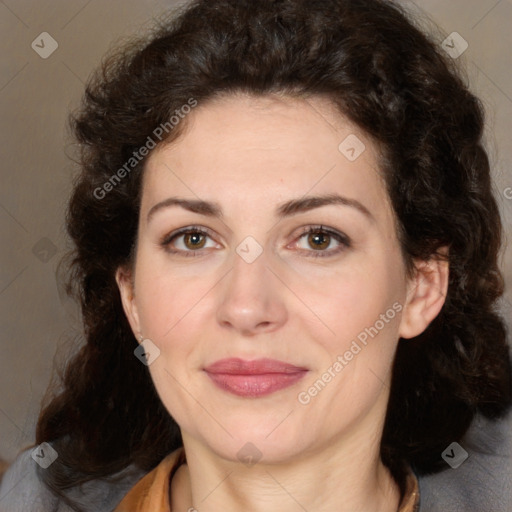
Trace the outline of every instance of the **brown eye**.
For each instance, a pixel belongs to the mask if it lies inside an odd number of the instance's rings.
[[[313,233],[308,235],[308,244],[316,250],[325,249],[329,246],[331,239],[330,235],[323,233]]]
[[[327,257],[336,255],[351,246],[351,241],[347,236],[339,232],[324,228],[323,226],[313,226],[315,227],[310,227],[302,233],[298,240],[300,240],[307,237],[306,242],[307,245],[310,249],[305,248],[305,252],[310,254],[306,256],[319,257]],[[327,250],[333,243],[338,244],[333,248]]]
[[[183,235],[184,236],[183,240],[186,247],[192,250],[198,249],[202,248],[205,244],[205,235],[201,233],[197,232],[190,232]]]
[[[211,233],[202,228],[193,226],[189,226],[172,233],[166,236],[161,240],[160,244],[168,253],[177,254],[185,256],[197,256],[207,253],[206,249],[214,247],[214,244]],[[209,238],[213,245],[207,246],[208,240]]]

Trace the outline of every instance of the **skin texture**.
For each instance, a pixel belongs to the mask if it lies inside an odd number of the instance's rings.
[[[417,275],[408,281],[395,228],[394,216],[378,166],[377,148],[368,136],[337,113],[328,100],[318,97],[303,99],[233,95],[199,105],[188,117],[185,133],[173,143],[157,148],[146,162],[134,267],[118,269],[117,278],[125,310],[135,336],[151,339],[161,354],[148,368],[162,402],[181,428],[187,459],[171,484],[172,509],[223,510],[283,510],[396,511],[399,499],[399,490],[378,455],[389,390],[390,372],[399,337],[410,338],[420,334],[438,314],[444,302],[448,280],[448,265],[436,259],[417,263]],[[203,370],[207,365],[225,357],[239,357],[248,360],[269,357],[309,369],[306,377],[292,386],[261,398],[239,397],[217,388]],[[362,331],[374,325],[395,303],[400,309],[350,361],[306,404],[299,403],[298,394],[309,389],[352,345]],[[306,196],[334,193],[359,201],[371,212],[371,220],[352,206],[327,205],[280,219],[273,213],[280,203]],[[220,220],[174,206],[160,209],[148,219],[150,208],[172,196],[218,202],[224,213]],[[210,230],[211,236],[200,238],[197,256],[184,256],[195,244],[182,235],[164,248],[160,241],[175,230],[195,224]],[[348,236],[348,248],[328,236],[322,250],[330,256],[312,257],[320,251],[302,230],[320,225]],[[350,135],[356,135],[367,149],[353,162],[337,148]],[[235,251],[240,246],[254,252],[255,245],[244,246],[247,235],[253,237],[264,251],[250,264]],[[261,457],[254,466],[242,463],[236,454],[249,442],[256,458]]]

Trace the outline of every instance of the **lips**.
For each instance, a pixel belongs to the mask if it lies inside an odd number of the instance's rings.
[[[307,368],[297,366],[281,361],[270,359],[261,359],[249,361],[236,358],[218,360],[204,369],[209,378],[220,388],[233,394],[246,397],[257,397],[264,396],[293,385],[305,376],[308,371]]]

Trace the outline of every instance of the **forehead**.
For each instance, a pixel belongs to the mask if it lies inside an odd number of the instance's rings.
[[[219,98],[199,105],[187,115],[185,129],[176,140],[153,151],[146,164],[141,210],[146,210],[169,194],[202,199],[226,199],[241,206],[256,208],[311,193],[319,194],[337,192],[362,198],[385,209],[387,201],[383,177],[378,167],[379,158],[377,148],[367,135],[341,115],[327,98],[313,97],[306,99],[272,96],[257,97],[241,94]]]
[[[337,159],[340,150],[339,145],[346,137],[351,136],[365,142],[367,161],[376,156],[375,150],[367,135],[338,111],[332,102],[326,97],[316,96],[308,98],[298,98],[274,95],[260,96],[239,93],[235,95],[224,95],[198,105],[185,119],[185,133],[170,145],[160,145],[154,153],[173,151],[174,146],[182,146],[184,152],[192,146],[199,150],[204,146],[215,150],[210,156],[217,159],[227,156],[221,150],[226,149],[230,153],[241,151],[247,153],[266,150],[283,152],[292,150],[294,154],[319,159],[321,151]]]

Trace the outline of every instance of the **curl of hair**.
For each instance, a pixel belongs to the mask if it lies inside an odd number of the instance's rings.
[[[495,419],[504,413],[512,402],[511,366],[505,325],[495,306],[505,287],[497,262],[501,245],[502,225],[492,189],[488,157],[482,145],[483,109],[453,66],[430,39],[392,2],[381,0],[197,0],[165,22],[151,34],[113,53],[90,79],[80,109],[71,116],[71,126],[81,149],[81,166],[68,207],[67,228],[75,247],[70,256],[68,286],[81,303],[86,342],[67,366],[61,389],[42,410],[37,427],[37,443],[52,441],[60,456],[44,473],[45,482],[57,493],[87,480],[110,475],[131,464],[146,470],[154,468],[165,455],[182,444],[179,429],[160,401],[147,370],[132,354],[137,345],[122,308],[114,271],[120,266],[133,264],[133,248],[136,240],[141,179],[145,157],[100,200],[94,195],[152,136],[153,131],[193,98],[200,104],[225,94],[327,96],[345,116],[364,130],[382,149],[381,168],[397,220],[397,228],[408,275],[412,275],[415,260],[435,257],[442,246],[449,246],[449,287],[442,311],[422,334],[411,340],[400,340],[393,368],[391,391],[380,455],[398,479],[406,461],[420,474],[439,470],[443,464],[440,454],[453,441],[462,438],[476,412]],[[187,124],[186,118],[168,133],[166,143],[178,138]]]

